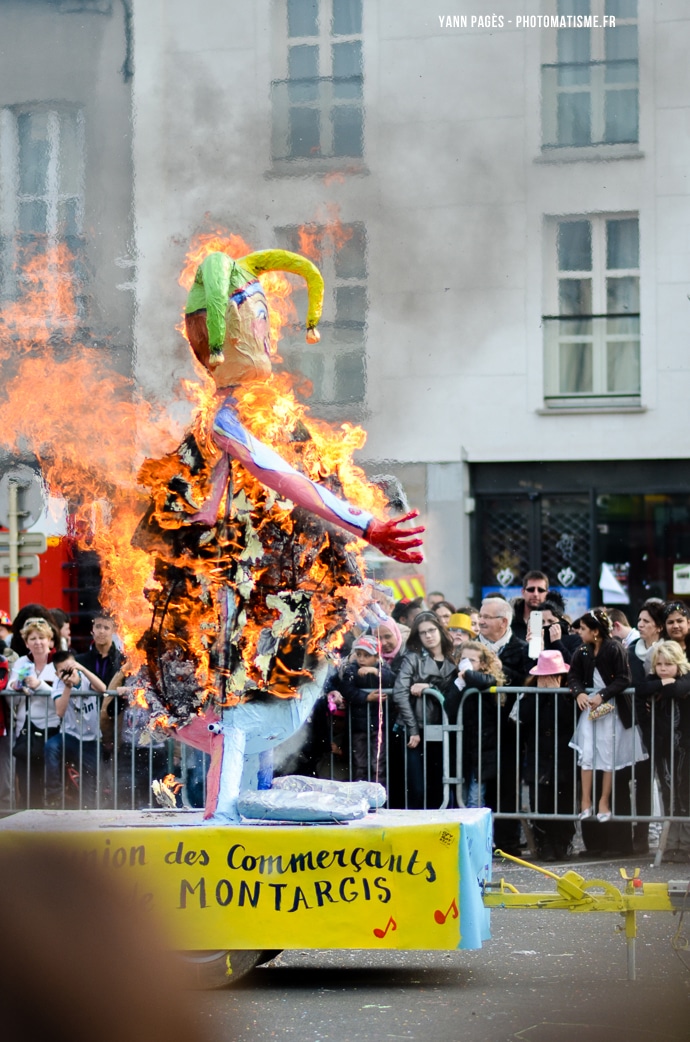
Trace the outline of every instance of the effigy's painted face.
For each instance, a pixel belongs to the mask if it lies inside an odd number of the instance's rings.
[[[226,336],[223,348],[224,360],[210,370],[218,388],[236,385],[246,380],[268,377],[271,372],[271,349],[268,305],[260,284],[256,283],[247,288],[250,292],[241,291],[229,299],[226,315]]]
[[[210,372],[218,389],[235,386],[246,381],[268,377],[272,371],[269,308],[259,281],[249,284],[230,296],[226,311],[226,334],[223,346],[223,359],[215,365],[209,351],[205,309],[186,316],[187,335],[197,357]]]

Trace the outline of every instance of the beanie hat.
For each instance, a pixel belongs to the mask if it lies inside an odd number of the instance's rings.
[[[367,635],[362,635],[353,643],[353,651],[360,649],[371,655],[378,655],[378,642],[375,637]]]

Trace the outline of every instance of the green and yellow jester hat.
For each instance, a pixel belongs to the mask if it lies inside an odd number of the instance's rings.
[[[196,357],[212,374],[218,386],[229,386],[248,378],[267,376],[270,372],[270,334],[267,302],[257,275],[270,271],[286,271],[304,277],[308,287],[307,342],[314,343],[320,339],[316,326],[321,316],[324,288],[322,276],[314,264],[302,255],[283,250],[256,251],[235,261],[222,251],[209,254],[198,267],[185,307],[185,321],[188,338]]]

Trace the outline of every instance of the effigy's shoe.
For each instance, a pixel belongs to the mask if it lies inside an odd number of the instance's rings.
[[[377,782],[358,781],[350,782],[296,775],[275,778],[272,783],[272,789],[279,789],[283,791],[324,793],[348,797],[352,795],[359,799],[363,797],[367,800],[370,808],[375,809],[383,806],[387,797],[385,787]]]
[[[295,791],[285,788],[273,788],[269,790],[248,790],[240,793],[237,802],[237,808],[243,819],[275,821],[321,822],[340,822],[365,818],[369,811],[369,803],[366,797],[352,792],[332,793],[312,790]]]

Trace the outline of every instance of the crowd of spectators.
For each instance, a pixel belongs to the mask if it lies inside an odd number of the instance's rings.
[[[511,603],[500,593],[489,594],[479,606],[452,604],[440,590],[414,600],[389,601],[384,587],[377,592],[374,618],[364,619],[355,633],[359,641],[369,636],[379,640],[379,684],[371,658],[366,684],[347,654],[354,644],[346,642],[342,662],[330,675],[327,703],[332,710],[315,716],[299,770],[336,774],[347,755],[348,729],[340,723],[337,742],[332,742],[334,715],[359,698],[358,720],[350,728],[355,775],[388,781],[390,805],[410,808],[439,806],[444,797],[442,750],[437,727],[443,717],[451,726],[448,738],[450,754],[445,794],[447,805],[487,806],[495,810],[494,845],[511,854],[523,854],[528,824],[530,846],[544,860],[562,860],[571,854],[578,821],[587,855],[647,853],[649,846],[649,821],[636,821],[636,815],[690,818],[690,672],[685,641],[690,641],[690,612],[684,602],[650,599],[641,606],[635,628],[621,608],[596,608],[575,619],[568,617],[562,598],[542,571],[530,571],[523,577],[521,595]],[[671,861],[690,862],[690,820],[671,822],[664,858]],[[540,627],[536,650],[530,623],[537,617]],[[389,638],[394,654],[384,664],[382,652]],[[461,762],[460,776],[454,775],[454,764]],[[362,689],[354,696],[352,681]]]
[[[130,704],[123,671],[123,656],[118,643],[114,620],[104,611],[93,616],[89,648],[79,655],[72,651],[69,619],[63,611],[29,603],[12,620],[4,613],[0,614],[0,714],[0,812],[15,808],[112,806],[117,801],[121,807],[150,805],[150,779],[164,773],[167,757],[165,740],[139,745],[149,717],[148,710]]]
[[[523,577],[521,595],[511,604],[500,592],[487,595],[479,606],[452,604],[441,591],[394,603],[386,586],[370,583],[371,600],[332,665],[324,691],[290,761],[277,756],[273,770],[386,781],[393,807],[488,806],[495,812],[494,845],[509,853],[520,855],[530,829],[530,845],[545,861],[569,857],[578,822],[587,852],[647,852],[650,822],[635,819],[663,815],[672,819],[664,856],[669,861],[690,862],[690,610],[682,601],[647,600],[632,623],[620,608],[596,608],[573,620],[543,571],[530,571]],[[93,617],[90,648],[82,654],[72,653],[68,619],[60,613],[29,604],[12,620],[0,613],[0,742],[0,809],[34,806],[97,805],[149,806],[151,779],[163,777],[170,765],[170,742],[148,733],[148,710],[129,699],[113,620],[102,612]]]

